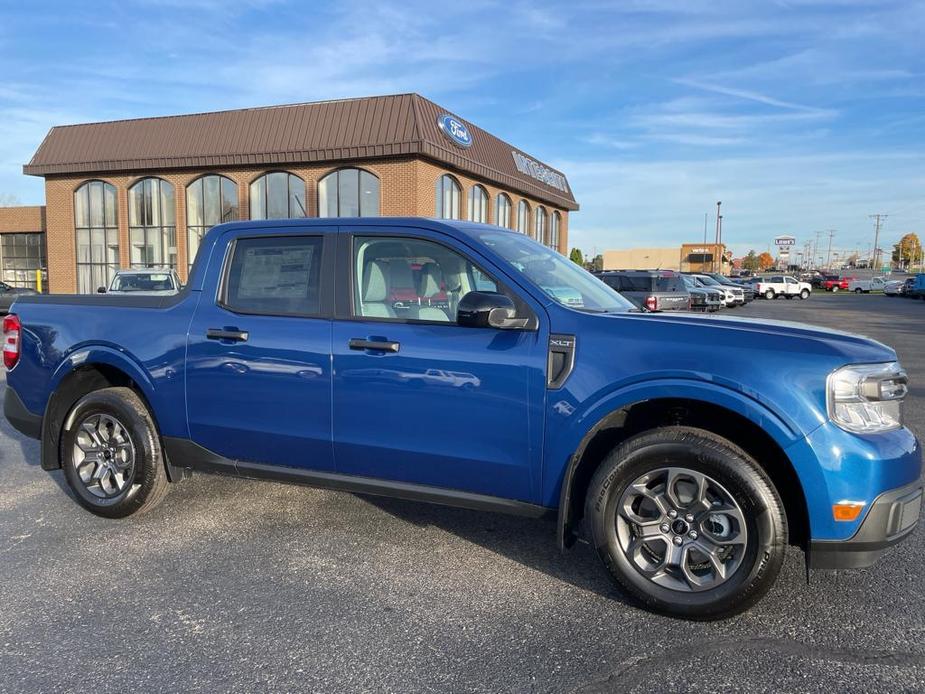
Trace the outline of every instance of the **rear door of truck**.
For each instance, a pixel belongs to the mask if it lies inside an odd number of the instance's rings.
[[[307,227],[303,230],[290,226],[283,228],[234,228],[218,240],[207,269],[200,300],[190,327],[187,356],[187,403],[190,439],[202,446],[229,459],[319,470],[334,470],[331,434],[331,318],[333,311],[333,257],[337,227]]]

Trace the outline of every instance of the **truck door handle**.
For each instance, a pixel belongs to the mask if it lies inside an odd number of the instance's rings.
[[[225,340],[239,342],[243,342],[248,340],[249,332],[235,329],[230,329],[208,328],[206,334],[207,339],[220,340]]]
[[[375,350],[395,353],[399,352],[400,346],[399,342],[384,340],[369,340],[361,338],[351,338],[348,343],[348,347],[352,350]]]

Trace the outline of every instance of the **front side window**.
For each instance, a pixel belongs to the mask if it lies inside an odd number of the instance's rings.
[[[485,189],[479,185],[475,185],[470,188],[468,198],[468,220],[474,222],[487,223],[488,219],[488,195]]]
[[[498,291],[497,283],[466,258],[442,245],[422,239],[376,237],[355,237],[353,258],[354,268],[354,316],[380,319],[413,320],[443,323],[454,323],[459,299],[470,291]]]
[[[460,219],[460,200],[461,190],[457,181],[452,176],[444,175],[437,179],[435,193],[436,198],[435,213],[437,218],[446,219]]]
[[[538,287],[551,299],[567,307],[593,313],[625,312],[635,310],[633,304],[603,282],[561,255],[524,236],[499,231],[477,233],[478,238],[509,264],[514,272],[521,274]]]
[[[140,268],[166,266],[172,268],[177,267],[174,187],[168,182],[158,178],[144,178],[128,190],[130,251],[130,266]]]
[[[251,220],[299,218],[306,217],[305,196],[305,188],[304,181],[297,176],[284,172],[274,172],[263,175],[250,184],[250,216]]]
[[[523,234],[529,234],[530,205],[525,200],[521,200],[518,204],[517,212],[516,229],[519,232]]]
[[[230,310],[245,313],[300,316],[320,316],[321,259],[322,241],[321,236],[287,236],[238,239],[234,244],[232,260],[229,265],[223,291],[222,305]]]
[[[324,177],[319,183],[319,217],[355,217],[380,216],[380,181],[375,175],[365,170],[354,168],[346,168],[334,172]]]
[[[197,179],[187,187],[186,195],[187,205],[186,211],[187,219],[188,240],[187,255],[189,268],[193,264],[204,234],[215,225],[238,219],[238,202],[237,187],[234,181],[224,176],[212,174]]]
[[[496,224],[501,227],[506,228],[511,228],[511,219],[512,205],[510,197],[503,193],[497,195],[496,210]]]
[[[100,181],[90,181],[79,187],[74,194],[75,227],[77,246],[77,292],[82,293],[93,293],[98,287],[107,287],[120,265],[117,215],[116,190],[111,184]]]
[[[536,211],[535,218],[535,228],[534,239],[540,243],[548,246],[548,240],[546,237],[546,225],[547,217],[545,207],[539,206]]]

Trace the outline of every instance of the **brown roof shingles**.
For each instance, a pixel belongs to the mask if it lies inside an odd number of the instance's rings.
[[[415,93],[367,98],[54,127],[23,170],[30,175],[82,174],[176,168],[207,168],[238,165],[365,159],[417,154],[501,185],[572,210],[579,208],[570,190],[564,192],[517,170],[512,153],[520,151],[461,118],[473,134],[473,144],[464,150],[443,136],[436,121],[446,110]]]

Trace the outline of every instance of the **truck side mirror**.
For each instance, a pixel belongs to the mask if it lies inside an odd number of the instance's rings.
[[[103,294],[107,292],[106,288],[102,286],[101,286],[96,290],[97,292],[98,293]]]
[[[462,297],[457,308],[457,322],[458,326],[503,329],[524,329],[528,323],[528,318],[517,318],[515,304],[510,298],[503,294],[495,292],[470,291]]]

